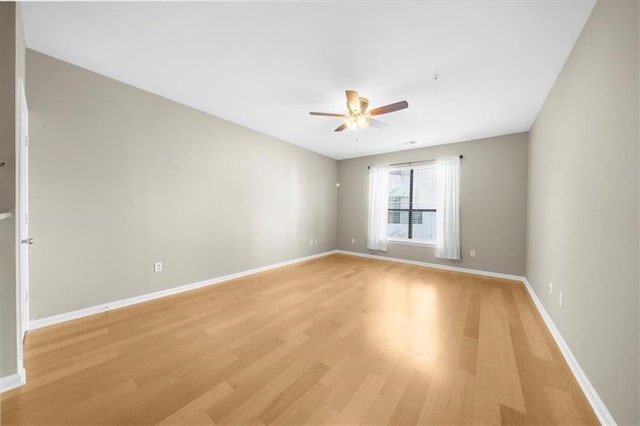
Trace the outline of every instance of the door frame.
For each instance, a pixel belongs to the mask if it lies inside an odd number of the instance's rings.
[[[29,245],[21,242],[29,239],[29,200],[28,188],[29,164],[28,147],[29,143],[28,128],[28,109],[24,81],[21,77],[17,84],[17,117],[16,178],[16,267],[17,274],[16,303],[17,370],[23,381],[26,381],[24,366],[24,339],[29,327]]]

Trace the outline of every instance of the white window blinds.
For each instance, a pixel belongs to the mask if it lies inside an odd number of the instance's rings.
[[[389,172],[389,199],[387,236],[391,239],[404,240],[420,242],[434,242],[436,238],[436,171],[435,164],[428,164],[424,166],[392,169]]]

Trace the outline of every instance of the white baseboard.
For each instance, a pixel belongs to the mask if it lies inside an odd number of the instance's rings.
[[[572,372],[600,422],[604,425],[611,425],[615,426],[616,422],[581,367],[562,336],[529,283],[526,277],[514,275],[470,269],[459,267],[396,258],[341,250],[335,250],[336,253],[414,265],[459,272],[468,273],[484,276],[509,279],[519,281],[523,283],[534,303]]]
[[[128,306],[164,297],[200,288],[218,284],[231,280],[289,265],[306,261],[335,253],[335,249],[326,252],[290,260],[227,275],[155,292],[112,302],[68,312],[30,321],[29,330],[33,330],[52,325],[84,317],[103,312]]]
[[[1,393],[23,386],[26,382],[26,372],[23,367],[18,373],[8,376],[0,377],[0,393]]]
[[[602,425],[616,425],[616,422],[595,389],[585,373],[580,366],[577,360],[551,318],[545,309],[537,295],[526,278],[523,278],[523,282],[536,307],[557,344],[572,372],[594,411]]]
[[[497,278],[507,279],[512,280],[521,281],[525,278],[523,276],[508,274],[472,269],[454,266],[433,263],[418,261],[404,259],[384,256],[341,250],[335,250],[336,253],[375,259],[420,266],[438,269],[472,274]]]

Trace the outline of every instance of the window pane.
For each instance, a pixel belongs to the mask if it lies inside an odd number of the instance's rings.
[[[395,209],[400,208],[405,209],[409,209],[409,202],[410,198],[409,194],[410,182],[410,170],[406,169],[401,170],[392,170],[389,174],[389,209]]]
[[[414,171],[413,200],[413,209],[435,209],[435,167],[430,166],[428,167],[416,168]]]
[[[401,211],[399,212],[389,212],[389,220],[387,232],[388,237],[398,239],[408,239],[408,211]],[[391,218],[399,220],[396,222],[391,222]]]
[[[388,223],[391,224],[397,224],[401,223],[400,220],[400,212],[398,211],[389,211],[388,214]]]
[[[413,212],[413,238],[411,238],[415,240],[430,241],[435,241],[436,221],[436,212]]]
[[[389,202],[388,223],[388,237],[395,239],[408,239],[420,241],[435,241],[435,235],[435,179],[435,167],[432,163],[412,169],[408,168],[391,170],[389,174]],[[410,215],[412,224],[408,223]]]

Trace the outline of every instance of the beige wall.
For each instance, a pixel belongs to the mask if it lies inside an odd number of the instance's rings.
[[[638,411],[638,201],[638,3],[634,1],[599,1],[589,19],[530,132],[527,273],[528,279],[595,388],[619,424],[639,424]],[[564,307],[559,306],[559,292],[564,294]],[[553,282],[553,295],[547,293],[548,282]]]
[[[2,123],[0,129],[3,133],[0,148],[0,162],[6,163],[5,167],[0,167],[0,211],[9,212],[13,210],[15,205],[15,98],[16,72],[17,68],[16,59],[16,3],[6,2],[8,3],[0,3],[0,13],[2,37],[0,37],[0,53],[3,57],[0,61],[0,69],[2,80],[0,84],[0,119]]]
[[[0,133],[0,162],[4,162],[6,166],[0,167],[0,212],[13,212],[15,207],[14,189],[15,185],[15,32],[15,3],[0,3]],[[2,280],[0,290],[0,313],[1,331],[0,376],[6,376],[16,372],[16,357],[15,344],[16,340],[15,319],[15,249],[14,245],[15,223],[13,218],[0,221],[0,279]]]
[[[31,169],[31,230],[36,242],[31,251],[31,317],[36,319],[203,280],[334,249],[336,243],[337,161],[317,154],[30,50],[27,55]],[[153,262],[163,261],[163,273],[153,273]],[[310,239],[318,239],[319,245],[310,246]]]
[[[0,162],[6,162],[5,166],[0,168],[0,212],[13,214],[11,218],[0,221],[0,327],[2,335],[0,341],[0,378],[17,373],[16,320],[16,227],[15,223],[16,153],[16,82],[18,78],[24,78],[25,64],[25,49],[20,8],[16,3],[0,3],[0,141]]]
[[[366,248],[368,199],[368,165],[388,164],[464,154],[461,166],[461,192],[460,199],[461,243],[462,261],[456,262],[436,259],[434,247],[420,247],[396,244],[390,244],[385,255],[404,259],[456,265],[474,269],[520,275],[525,273],[526,219],[527,134],[523,133],[453,144],[444,145],[339,161],[338,248],[362,253],[373,253]],[[470,258],[468,252],[473,249],[477,251],[477,258]],[[356,240],[355,245],[351,243],[352,237]]]
[[[16,68],[16,78],[24,80],[26,76],[26,47],[23,28],[22,21],[22,14],[20,4],[16,2],[16,19],[15,17],[16,27],[16,60],[15,64]]]

